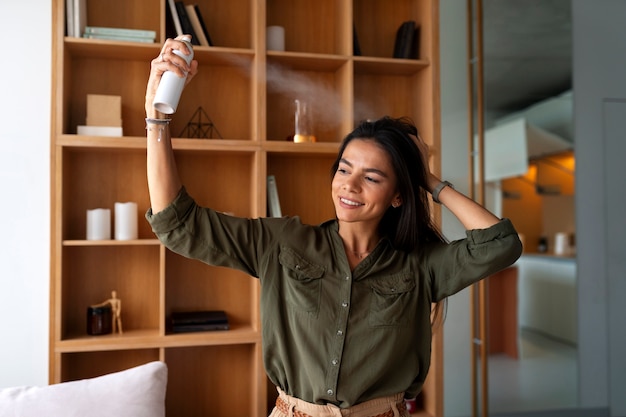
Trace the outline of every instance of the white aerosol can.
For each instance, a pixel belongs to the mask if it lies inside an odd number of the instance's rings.
[[[180,77],[175,73],[171,71],[166,71],[162,76],[161,80],[156,92],[153,104],[154,108],[158,111],[165,114],[171,114],[175,113],[186,81],[186,77]],[[179,40],[186,44],[191,54],[187,55],[180,51],[175,49],[171,52],[183,58],[190,64],[193,57],[193,51],[190,37],[184,37]]]

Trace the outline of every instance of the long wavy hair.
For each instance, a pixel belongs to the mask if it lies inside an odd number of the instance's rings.
[[[388,154],[397,178],[397,185],[402,203],[398,208],[389,207],[385,213],[379,225],[379,234],[388,237],[396,249],[409,252],[419,250],[426,244],[432,242],[445,242],[445,239],[434,222],[431,213],[427,189],[428,170],[424,165],[420,150],[411,135],[418,137],[418,130],[409,118],[393,118],[386,116],[374,121],[363,121],[350,133],[342,141],[337,158],[332,166],[331,177],[335,175],[344,152],[349,143],[356,139],[367,139],[372,140]],[[438,322],[444,307],[443,303],[438,303],[433,310],[432,323]]]

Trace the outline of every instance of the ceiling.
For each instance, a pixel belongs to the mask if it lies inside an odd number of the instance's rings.
[[[521,110],[531,105],[571,89],[572,79],[572,47],[571,0],[483,0],[484,82],[484,100],[485,110],[493,114],[502,115]]]

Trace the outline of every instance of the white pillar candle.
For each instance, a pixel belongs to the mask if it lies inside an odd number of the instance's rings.
[[[111,214],[110,209],[100,208],[87,210],[87,240],[107,240],[111,238]]]
[[[280,26],[268,26],[266,32],[266,40],[267,50],[281,51],[285,51],[285,31],[284,27]]]
[[[556,233],[555,238],[555,242],[554,251],[556,255],[564,255],[568,254],[569,250],[569,236],[565,233]]]
[[[115,240],[130,240],[137,239],[137,228],[138,224],[137,203],[131,202],[115,202]]]

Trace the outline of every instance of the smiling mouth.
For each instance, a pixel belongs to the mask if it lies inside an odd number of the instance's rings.
[[[361,203],[357,202],[343,198],[339,198],[340,202],[347,205],[355,207],[364,205]]]

